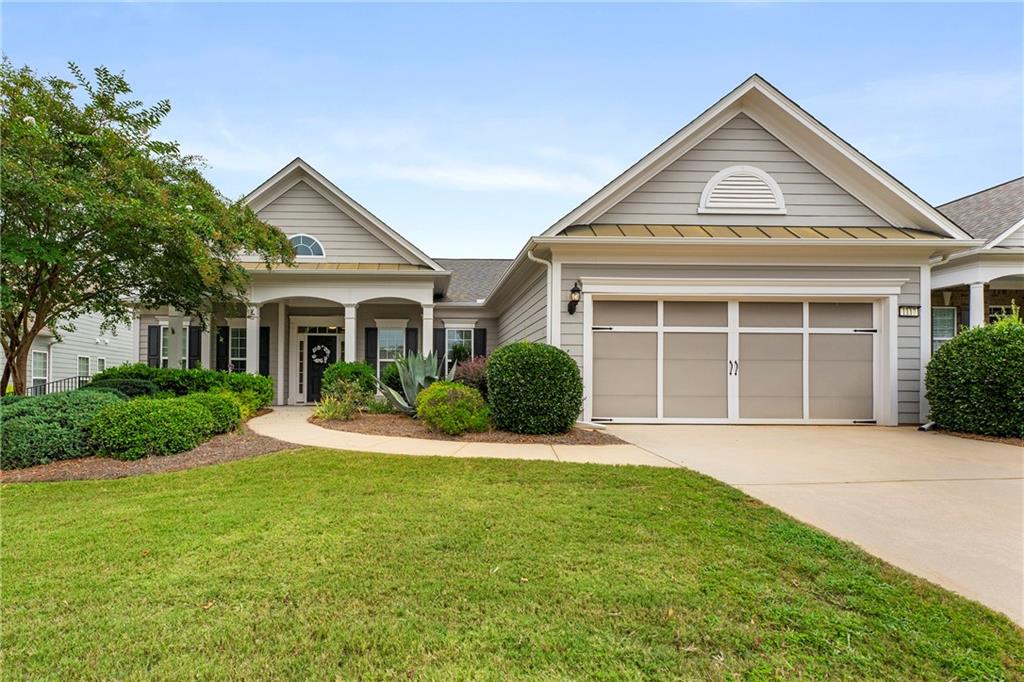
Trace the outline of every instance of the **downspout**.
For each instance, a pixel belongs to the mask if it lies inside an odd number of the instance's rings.
[[[525,253],[530,260],[544,265],[546,270],[546,284],[547,288],[546,295],[547,306],[545,317],[546,343],[550,346],[552,337],[551,321],[552,317],[553,303],[551,275],[552,275],[552,263],[534,255],[531,248]]]

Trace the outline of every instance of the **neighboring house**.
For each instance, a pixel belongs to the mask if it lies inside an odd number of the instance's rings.
[[[75,331],[63,332],[60,342],[49,329],[45,329],[33,342],[28,363],[27,389],[31,394],[78,387],[78,378],[91,376],[107,368],[135,361],[137,354],[135,343],[136,334],[130,325],[120,325],[113,331],[101,331],[102,317],[95,314],[88,314],[74,320]],[[4,359],[0,356],[0,372],[4,365]]]
[[[278,404],[303,404],[317,399],[323,367],[336,360],[365,360],[379,369],[411,350],[443,352],[456,342],[471,345],[477,355],[519,338],[547,342],[565,349],[582,367],[585,396],[582,418],[590,421],[700,423],[919,423],[922,419],[922,370],[931,352],[930,263],[981,244],[755,74],[539,236],[531,238],[512,262],[429,258],[299,158],[247,195],[253,210],[290,236],[298,252],[297,265],[269,270],[252,261],[251,309],[213,312],[211,331],[201,332],[172,311],[144,311],[140,316],[140,359],[155,364],[194,364],[267,374],[276,379]]]
[[[937,207],[975,238],[985,240],[982,246],[956,253],[932,268],[932,309],[933,349],[952,337],[964,326],[976,326],[990,322],[1009,311],[1012,303],[1024,305],[1024,189],[1024,176]]]

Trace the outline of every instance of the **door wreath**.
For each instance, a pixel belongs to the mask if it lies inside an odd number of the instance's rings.
[[[325,345],[317,345],[311,349],[310,353],[311,355],[311,361],[316,364],[327,364],[330,359],[331,353],[330,348]]]

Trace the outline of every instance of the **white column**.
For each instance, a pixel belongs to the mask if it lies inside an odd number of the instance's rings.
[[[430,354],[433,350],[434,311],[434,304],[422,304],[422,330],[421,349],[424,356]]]
[[[286,318],[286,307],[284,301],[279,301],[277,308],[276,355],[277,359],[276,396],[276,404],[282,405],[286,403],[284,388],[287,369],[286,355],[285,351],[287,323]]]
[[[183,363],[185,345],[184,330],[184,320],[183,316],[172,308],[169,309],[168,326],[168,368],[177,369],[182,367]]]
[[[344,329],[344,359],[347,363],[356,361],[356,341],[357,323],[356,319],[357,305],[353,303],[344,305],[345,320]]]
[[[132,323],[131,327],[132,333],[132,353],[133,351],[132,363],[146,362],[146,358],[141,357],[141,335],[142,331],[141,324],[141,313],[135,312],[132,317]]]
[[[982,326],[985,322],[984,297],[984,282],[975,282],[970,285],[969,316],[970,327]]]
[[[207,331],[202,340],[202,359],[203,367],[207,369],[216,369],[216,335],[217,331],[216,316],[212,311],[208,316],[206,321]]]
[[[246,320],[246,372],[250,374],[259,374],[259,339],[260,317],[260,307],[257,305],[249,308]]]
[[[204,369],[212,369],[211,365],[209,361],[213,327],[212,326],[213,322],[212,315],[206,316],[205,323],[201,332],[199,362]]]

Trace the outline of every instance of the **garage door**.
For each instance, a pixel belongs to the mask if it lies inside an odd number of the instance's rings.
[[[595,421],[728,423],[733,422],[873,422],[876,348],[875,305],[870,302],[819,301],[738,301],[594,300],[591,324],[592,361],[591,381],[592,417]]]

